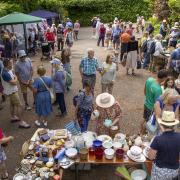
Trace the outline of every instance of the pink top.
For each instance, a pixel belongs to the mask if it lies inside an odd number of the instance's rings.
[[[79,30],[80,28],[80,23],[75,23],[74,26],[74,30]]]

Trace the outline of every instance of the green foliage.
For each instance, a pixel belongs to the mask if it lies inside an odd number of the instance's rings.
[[[11,4],[3,2],[0,2],[0,17],[6,15],[15,11],[21,11],[21,9],[19,5],[12,3]]]
[[[180,0],[169,0],[168,3],[169,6],[171,10],[171,17],[169,19],[172,21],[179,21],[180,19]]]
[[[151,19],[150,17],[148,21],[151,22],[154,27],[154,34],[159,34],[160,27],[160,23],[159,23],[157,18],[153,17],[151,17]]]

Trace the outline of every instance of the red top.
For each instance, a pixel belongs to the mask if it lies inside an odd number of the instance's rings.
[[[53,32],[47,32],[45,36],[46,36],[47,41],[55,41],[55,37]]]
[[[106,31],[106,28],[104,27],[100,27],[99,31],[100,35],[105,35]]]

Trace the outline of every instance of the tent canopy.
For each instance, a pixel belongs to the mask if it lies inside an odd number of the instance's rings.
[[[12,13],[0,18],[0,25],[4,25],[17,24],[30,23],[37,22],[41,22],[42,20],[41,18],[29,15],[22,13],[16,12],[14,12]]]
[[[36,10],[38,11],[34,11],[28,14],[30,15],[40,17],[46,19],[55,18],[60,16],[57,14],[57,13],[44,10]]]

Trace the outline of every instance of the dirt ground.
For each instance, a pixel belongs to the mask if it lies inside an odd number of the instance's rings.
[[[146,79],[150,74],[143,70],[137,70],[137,76],[125,76],[125,70],[121,65],[117,75],[117,76],[113,92],[113,94],[120,103],[122,107],[123,111],[123,118],[121,124],[121,131],[124,133],[131,134],[138,133],[140,129],[140,124],[142,120],[144,95],[143,96],[144,83]],[[105,48],[96,46],[96,40],[91,39],[91,28],[82,28],[80,32],[79,40],[75,42],[72,48],[72,56],[71,60],[73,81],[72,89],[65,95],[68,114],[65,118],[61,118],[56,117],[58,110],[56,106],[54,106],[54,111],[49,119],[49,123],[48,125],[50,129],[63,128],[68,121],[73,119],[74,112],[74,108],[72,104],[72,98],[78,91],[81,87],[81,80],[78,68],[81,57],[85,55],[87,48],[94,48],[95,52],[95,56],[102,62],[105,61],[106,55],[109,51],[105,50]],[[19,129],[17,124],[10,124],[10,118],[9,107],[8,102],[4,102],[4,109],[0,111],[0,127],[2,127],[7,135],[11,135],[15,137],[14,141],[5,149],[7,156],[7,168],[10,174],[10,180],[13,176],[15,174],[15,170],[18,166],[20,162],[20,158],[19,154],[22,145],[26,140],[30,139],[33,134],[37,128],[34,124],[36,117],[34,111],[24,111],[24,119],[32,125],[31,129],[25,130]],[[89,180],[93,178],[95,180],[102,180],[119,179],[115,176],[113,177],[115,167],[113,166],[111,167],[101,166],[99,167],[92,167],[91,171],[84,172],[80,172],[79,176],[81,180]],[[37,65],[43,64],[47,69],[47,74],[50,75],[50,71],[51,67],[49,62],[45,60],[42,63],[40,60],[40,55],[36,55],[38,56],[32,58],[35,72]],[[74,180],[74,171],[66,170],[62,179],[67,180]],[[101,94],[100,75],[98,75],[95,91],[95,95]],[[33,103],[32,93],[29,90],[28,95],[31,107]],[[91,121],[89,129],[92,130],[96,123]]]

